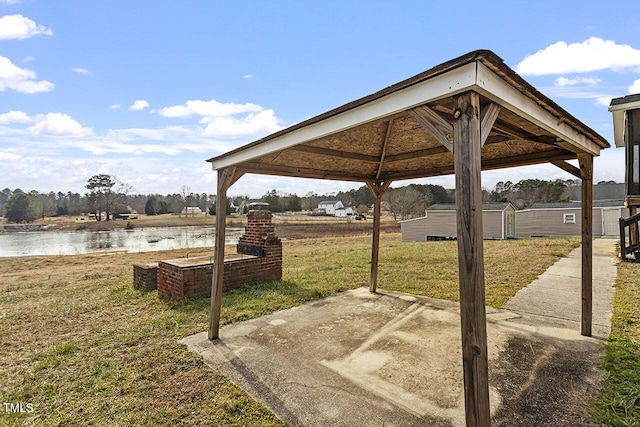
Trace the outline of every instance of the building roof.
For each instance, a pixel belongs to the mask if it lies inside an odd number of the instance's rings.
[[[536,203],[532,204],[529,208],[524,210],[539,209],[581,209],[581,202],[557,202],[555,203]],[[591,205],[595,208],[600,207],[624,207],[624,200],[603,200],[601,201],[593,201]]]
[[[594,202],[599,201],[620,200],[624,200],[625,196],[625,185],[622,183],[603,183],[599,184],[593,185],[593,191],[592,196]],[[581,200],[581,185],[576,185],[571,188],[571,193],[570,200]]]
[[[614,131],[614,139],[616,147],[624,147],[626,112],[627,110],[638,109],[640,108],[640,94],[634,94],[612,99],[608,110],[613,113]]]
[[[335,201],[321,201],[320,200],[319,205],[322,204],[327,204],[334,205],[338,203],[341,203],[341,201],[337,200]]]
[[[398,180],[443,175],[454,173],[453,156],[453,97],[471,90],[479,94],[482,117],[492,124],[483,132],[486,142],[482,150],[482,170],[576,159],[579,152],[596,156],[610,145],[603,137],[564,110],[525,81],[491,51],[480,50],[466,54],[374,93],[208,160],[215,171],[234,166],[237,172],[365,182]]]
[[[507,207],[511,206],[513,207],[511,203],[507,202],[499,202],[495,203],[482,203],[482,211],[501,211],[507,209]],[[426,209],[429,211],[456,211],[456,204],[433,204]]]

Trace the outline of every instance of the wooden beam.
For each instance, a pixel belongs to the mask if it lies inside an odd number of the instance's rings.
[[[383,167],[386,154],[386,150],[390,135],[392,127],[393,121],[393,119],[392,119],[388,121],[388,122],[380,156],[378,168],[376,175],[376,180],[378,180],[380,176]]]
[[[484,145],[487,139],[500,112],[501,108],[498,104],[492,103],[483,108],[481,120],[481,146],[485,146]]]
[[[508,167],[529,165],[549,162],[557,160],[561,160],[576,159],[576,154],[562,150],[549,150],[547,151],[542,151],[513,156],[483,160],[482,165],[483,170],[495,169]]]
[[[370,292],[375,293],[377,289],[377,279],[379,259],[380,226],[381,218],[381,199],[383,195],[389,187],[391,183],[390,179],[389,181],[366,181],[367,186],[371,192],[374,198],[374,218],[372,244],[371,268],[370,275]]]
[[[380,159],[378,156],[374,156],[346,151],[313,146],[301,145],[296,145],[298,146],[291,147],[290,150],[333,157],[342,158],[346,158],[355,160],[359,160],[367,162],[378,163]]]
[[[455,145],[454,154],[458,251],[462,344],[466,426],[471,427],[490,427],[490,419],[485,294],[483,243],[481,170],[481,141],[480,102],[478,93],[470,91],[454,96],[453,127]]]
[[[453,126],[437,112],[425,105],[411,109],[409,113],[425,128],[444,146],[450,151],[453,151]]]
[[[391,163],[405,160],[409,159],[413,159],[421,157],[429,157],[427,156],[450,152],[446,147],[442,146],[437,146],[431,148],[416,150],[399,154],[387,156],[386,159],[387,163]]]
[[[246,162],[238,167],[245,173],[251,173],[271,175],[323,179],[362,182],[373,177],[369,174],[364,174],[358,175],[352,172],[343,172],[329,171],[307,167],[286,166],[274,164],[267,164],[251,162]]]
[[[230,167],[224,169],[218,170],[218,177],[216,201],[216,213],[215,246],[210,307],[210,317],[208,335],[209,340],[217,339],[219,336],[219,331],[221,308],[223,282],[224,268],[224,253],[225,243],[227,190],[242,174],[236,175],[236,167]]]
[[[582,235],[582,273],[581,277],[582,287],[582,304],[581,327],[581,334],[585,336],[592,336],[592,255],[593,251],[592,234],[593,212],[592,206],[593,188],[593,155],[584,153],[586,154],[578,154],[582,183],[581,193]]]
[[[550,162],[552,164],[578,178],[581,178],[581,173],[580,169],[562,160],[555,160]]]
[[[576,159],[576,154],[567,152],[559,149],[555,155],[548,152],[533,155],[531,154],[519,156],[514,156],[490,160],[482,161],[482,170],[488,170],[503,169],[507,167],[523,166],[547,163],[553,160],[567,160]],[[454,166],[448,164],[444,166],[432,167],[428,166],[416,169],[404,170],[388,171],[381,174],[380,179],[385,180],[389,179],[394,180],[399,180],[430,177],[453,174],[454,172]]]
[[[529,140],[535,138],[535,135],[522,129],[515,126],[508,122],[504,121],[500,119],[497,119],[493,126],[494,130],[495,130],[508,136],[515,139],[520,139]]]

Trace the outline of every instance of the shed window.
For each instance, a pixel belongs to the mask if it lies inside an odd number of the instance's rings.
[[[563,222],[566,224],[574,224],[576,223],[575,214],[573,213],[567,213],[563,214]]]

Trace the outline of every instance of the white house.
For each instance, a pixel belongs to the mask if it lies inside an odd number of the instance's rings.
[[[344,217],[353,216],[354,214],[353,209],[350,207],[343,207],[335,209],[335,216],[338,217]]]
[[[340,201],[321,201],[318,205],[318,211],[327,215],[335,216],[336,214],[336,210],[344,207],[343,203]]]

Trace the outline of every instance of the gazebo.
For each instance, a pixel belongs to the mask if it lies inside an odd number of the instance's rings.
[[[550,163],[582,180],[582,303],[581,334],[591,336],[592,310],[592,192],[593,158],[610,145],[605,139],[527,83],[491,51],[478,49],[381,90],[224,154],[207,160],[218,173],[216,202],[224,206],[228,188],[246,173],[361,182],[366,183],[375,199],[371,262],[370,291],[376,293],[379,245],[381,198],[392,181],[455,174],[460,303],[466,423],[470,426],[488,426],[490,421],[483,247],[481,170]],[[215,262],[208,339],[218,339],[221,304],[226,215],[221,210],[216,219]],[[566,161],[578,159],[579,168]]]

